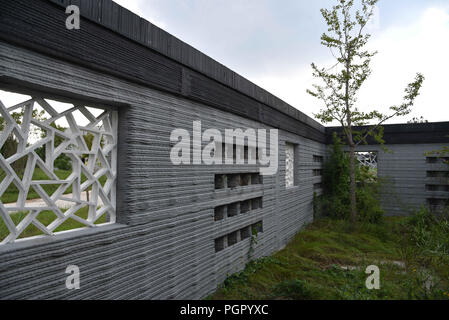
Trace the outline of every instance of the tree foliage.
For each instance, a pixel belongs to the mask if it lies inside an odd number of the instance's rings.
[[[54,161],[54,166],[59,169],[64,170],[68,170],[66,171],[72,170],[72,163],[70,157],[63,153],[62,152]],[[45,145],[44,145],[39,148],[36,149],[36,153],[45,161],[46,157],[45,152],[46,152]],[[54,147],[57,148],[60,144],[64,142],[64,138],[61,137],[56,134],[54,138]],[[55,123],[52,123],[49,125],[59,131],[63,132],[68,128],[66,128]],[[41,138],[45,138],[47,135],[46,131],[42,131],[41,136]]]
[[[1,155],[6,159],[14,155],[17,151],[18,146],[19,142],[16,136],[11,132],[2,146],[1,145],[0,151]],[[10,165],[17,172],[24,172],[27,160],[26,158],[21,158]],[[11,115],[12,119],[19,125],[21,126],[24,115],[24,107],[17,112],[12,112]],[[32,114],[32,117],[36,119],[44,119],[44,110],[39,111],[35,109]],[[4,118],[0,116],[0,131],[3,131],[5,128],[6,122]],[[30,132],[31,135],[37,135],[36,129]]]
[[[377,0],[361,0],[359,7],[355,9],[354,0],[338,0],[336,5],[331,9],[321,9],[322,15],[328,27],[328,32],[321,35],[321,44],[329,49],[337,62],[330,68],[321,68],[312,62],[313,76],[321,80],[321,84],[314,84],[312,89],[306,91],[311,95],[322,102],[323,108],[314,116],[324,123],[337,121],[341,126],[350,150],[349,158],[351,207],[351,214],[353,221],[356,221],[357,210],[356,197],[356,185],[354,151],[357,146],[362,143],[367,143],[367,139],[371,137],[379,143],[384,144],[382,124],[396,116],[403,116],[409,114],[424,80],[424,76],[418,72],[413,82],[406,86],[402,104],[389,106],[390,113],[382,113],[375,108],[364,112],[357,104],[357,95],[360,89],[371,74],[370,62],[377,53],[364,49],[371,36],[364,31],[373,14]],[[366,126],[362,129],[355,130],[354,126]]]

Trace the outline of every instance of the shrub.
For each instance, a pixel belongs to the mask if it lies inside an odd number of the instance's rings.
[[[72,165],[71,160],[67,155],[63,154],[60,155],[60,156],[55,159],[54,166],[59,169],[61,170],[65,170],[67,171],[72,170]]]
[[[377,188],[373,186],[366,186],[357,190],[357,209],[360,220],[371,223],[380,223],[384,216],[384,212],[379,203],[377,190],[372,190]]]
[[[342,149],[340,141],[334,133],[333,140],[332,151],[329,159],[325,163],[323,169],[323,196],[320,197],[319,202],[321,202],[318,209],[321,210],[323,215],[338,218],[347,218],[349,215],[350,200],[349,193],[349,159]]]
[[[360,220],[365,222],[374,223],[379,223],[383,220],[384,212],[380,205],[379,200],[379,192],[381,187],[381,183],[377,178],[377,176],[373,175],[372,171],[366,167],[362,167],[358,166],[356,170],[356,177],[358,184],[356,191],[357,205],[357,209]]]
[[[411,240],[417,247],[428,252],[449,257],[449,217],[447,212],[439,216],[433,214],[426,208],[423,207],[408,218],[408,223],[411,228]]]
[[[55,159],[54,164],[55,167],[61,170],[65,170],[67,171],[72,170],[72,163],[70,157],[65,154],[61,154]],[[45,152],[45,145],[41,147],[36,149],[36,153],[37,153],[41,159],[45,161],[46,157]]]

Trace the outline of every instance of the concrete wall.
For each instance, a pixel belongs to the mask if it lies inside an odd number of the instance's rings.
[[[324,156],[325,145],[285,131],[279,130],[279,169],[276,175],[263,177],[263,184],[236,188],[232,190],[215,190],[214,174],[246,173],[259,171],[257,166],[173,166],[169,158],[171,144],[169,139],[171,131],[176,128],[191,130],[193,121],[201,119],[203,128],[270,128],[263,124],[198,103],[155,90],[4,43],[0,43],[0,77],[8,89],[20,90],[24,93],[51,93],[49,97],[112,105],[119,110],[119,137],[118,224],[94,229],[75,231],[36,241],[25,241],[0,247],[0,299],[199,299],[210,293],[231,273],[242,269],[247,261],[250,239],[245,239],[219,252],[215,253],[215,239],[260,221],[263,221],[263,232],[259,234],[253,258],[268,255],[284,246],[305,224],[313,220],[312,203],[314,184],[320,183],[320,177],[313,176],[313,169],[322,165],[313,161],[313,155]],[[239,215],[220,222],[214,222],[214,210],[216,206],[263,196],[263,208],[244,215]],[[284,146],[286,141],[296,144],[296,186],[286,191],[285,180]],[[81,290],[67,290],[65,286],[67,265],[79,265],[81,273]]]
[[[0,39],[0,88],[28,94],[46,95],[50,98],[111,107],[119,111],[119,158],[117,194],[117,224],[97,228],[61,233],[54,237],[0,246],[0,299],[199,299],[212,292],[228,275],[243,268],[248,259],[250,238],[240,240],[241,232],[236,237],[237,243],[216,252],[215,240],[220,239],[233,240],[236,231],[263,221],[263,230],[259,235],[252,258],[268,255],[281,248],[307,223],[313,220],[312,201],[314,192],[321,192],[319,170],[323,164],[315,158],[325,156],[325,128],[289,105],[186,44],[108,0],[95,1],[101,6],[91,6],[92,0],[80,0],[83,17],[81,30],[68,31],[65,26],[64,6],[77,0],[0,1],[2,15]],[[215,190],[215,174],[258,173],[258,166],[213,166],[193,165],[174,166],[170,161],[170,132],[176,128],[192,130],[192,121],[202,120],[203,129],[254,128],[279,128],[279,169],[276,175],[263,177],[263,183],[222,190]],[[407,214],[409,207],[418,207],[429,199],[447,196],[447,191],[429,191],[425,185],[445,185],[440,178],[427,177],[426,171],[444,170],[440,164],[427,163],[424,152],[440,148],[444,143],[427,143],[419,139],[426,136],[417,125],[412,139],[408,130],[394,129],[391,136],[400,140],[397,144],[386,146],[395,153],[383,153],[378,146],[364,146],[359,149],[379,150],[379,176],[390,178],[392,190],[384,195],[383,202],[388,214]],[[262,197],[262,208],[215,222],[214,213],[216,207]],[[285,189],[285,142],[295,144],[295,187]],[[81,289],[72,291],[65,288],[67,265],[78,265],[81,272]],[[431,136],[439,141],[447,135],[447,125],[437,126],[438,134]]]
[[[448,166],[440,161],[433,163],[428,160],[428,152],[440,150],[443,146],[447,146],[449,143],[428,143],[418,144],[404,143],[402,144],[386,144],[387,152],[377,145],[363,145],[358,147],[357,151],[376,151],[378,154],[378,177],[384,181],[384,187],[382,191],[382,205],[387,215],[408,215],[414,210],[432,203],[432,201],[441,202],[437,199],[449,199],[449,190],[445,189],[449,184],[449,177],[432,177],[432,173],[427,172],[449,172]],[[435,192],[430,186],[440,186]]]

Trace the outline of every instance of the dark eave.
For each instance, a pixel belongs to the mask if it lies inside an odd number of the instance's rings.
[[[434,122],[430,123],[421,123],[399,124],[395,124],[383,125],[384,133],[383,138],[386,144],[407,144],[440,143],[449,143],[449,122]],[[342,135],[342,127],[328,127],[326,129],[327,143],[331,143],[333,132],[337,132],[337,134]],[[367,128],[366,126],[364,127],[355,127],[354,130],[363,130]],[[367,142],[370,144],[377,144],[371,139]]]

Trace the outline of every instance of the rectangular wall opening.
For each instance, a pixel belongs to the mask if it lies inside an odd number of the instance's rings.
[[[218,252],[223,250],[225,246],[224,239],[225,241],[225,237],[221,237],[216,239],[215,240],[215,252]]]
[[[228,246],[231,246],[237,243],[238,241],[238,231],[237,231],[230,233],[228,236]]]
[[[449,185],[441,185],[427,184],[426,186],[426,190],[429,191],[447,192],[449,192]]]
[[[241,185],[243,186],[247,186],[251,184],[251,174],[249,173],[245,173],[247,174],[242,174],[242,181],[241,179],[242,183]]]
[[[0,131],[0,140],[3,141],[0,160],[0,176],[2,187],[0,191],[0,224],[5,227],[0,229],[0,244],[13,243],[18,240],[35,236],[53,236],[59,232],[115,223],[116,219],[117,149],[118,139],[118,112],[113,108],[56,101],[40,96],[28,96],[16,93],[0,91],[0,101],[9,101],[7,105],[0,103],[0,114],[5,130]]]
[[[241,186],[241,178],[240,174],[230,174],[232,175],[228,175],[228,187],[231,188],[236,188],[240,186]]]
[[[263,184],[262,183],[262,175],[261,177],[259,173],[252,173],[251,176],[251,185]]]
[[[252,210],[254,210],[261,209],[262,207],[262,197],[258,197],[260,198],[256,198],[252,199]]]
[[[433,164],[444,163],[448,163],[449,161],[449,157],[426,157],[426,163]]]
[[[250,237],[250,227],[245,227],[240,230],[241,238],[242,240],[246,239]]]
[[[426,200],[428,206],[431,211],[436,212],[441,211],[448,206],[449,206],[449,199],[447,198],[427,198]]]
[[[254,233],[259,233],[263,232],[263,225],[262,221],[260,221],[252,225],[252,229],[253,233],[256,232]]]
[[[227,206],[225,205],[217,207],[214,210],[214,220],[217,221],[223,220],[226,214],[227,208]]]
[[[239,205],[240,205],[237,201],[236,203],[232,203],[227,206],[227,215],[228,217],[232,217],[238,215],[239,213]]]
[[[295,153],[296,149],[296,145],[288,142],[286,142],[285,145],[285,184],[286,188],[290,188],[295,186],[296,184],[297,186],[297,179],[295,171],[297,166],[296,165],[297,159],[296,161]]]
[[[215,252],[221,251],[225,248],[228,248],[241,241],[249,238],[253,235],[263,232],[263,221],[259,221],[251,225],[246,226],[237,230],[215,239]]]
[[[241,213],[246,213],[250,211],[251,211],[251,199],[243,201],[240,204],[240,209]]]
[[[244,187],[252,185],[258,185],[263,184],[262,177],[259,173],[235,173],[231,174],[214,174],[214,180],[215,190],[219,190],[229,188],[234,189],[240,187]]]
[[[445,178],[449,177],[449,171],[427,171],[427,177],[434,178]]]
[[[222,189],[227,188],[227,176],[222,174],[216,174],[215,177],[215,189]]]

